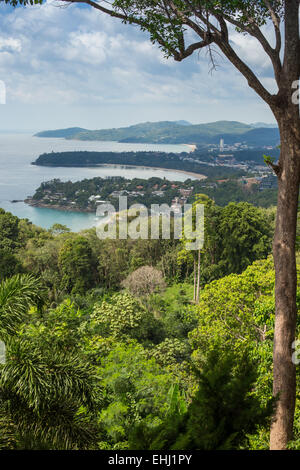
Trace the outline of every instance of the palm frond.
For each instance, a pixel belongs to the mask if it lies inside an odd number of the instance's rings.
[[[45,296],[45,291],[41,283],[41,281],[32,275],[16,275],[11,278],[5,280],[0,283],[0,337],[3,337],[15,334],[17,327],[24,319],[29,308],[34,305],[40,307],[44,300]]]

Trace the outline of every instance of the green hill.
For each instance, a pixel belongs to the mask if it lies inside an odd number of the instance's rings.
[[[78,127],[72,127],[72,128],[53,130],[49,130],[40,132],[34,135],[37,137],[52,138],[67,138],[74,135],[78,134],[78,133],[87,131],[86,129]]]
[[[218,144],[222,137],[228,145],[237,142],[241,142],[251,145],[259,146],[270,145],[275,145],[279,143],[279,136],[278,129],[274,128],[253,128],[253,126],[234,121],[221,121],[210,123],[193,125],[188,123],[182,126],[182,122],[160,121],[162,122],[147,122],[134,125],[128,127],[96,130],[89,130],[78,128],[65,129],[53,131],[47,131],[36,134],[39,137],[63,137],[67,139],[72,139],[88,141],[115,141],[127,143],[148,143],[171,144],[196,144],[201,145],[214,144]]]

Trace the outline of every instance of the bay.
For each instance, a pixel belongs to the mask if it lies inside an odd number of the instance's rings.
[[[26,218],[35,224],[45,228],[50,228],[55,222],[68,226],[71,230],[76,232],[97,225],[96,214],[61,211],[44,208],[34,208],[27,205],[23,202],[11,203],[12,199],[23,201],[27,196],[31,196],[43,181],[59,178],[63,181],[77,181],[87,178],[113,176],[122,176],[129,179],[136,178],[147,179],[154,176],[170,180],[183,181],[189,178],[194,179],[191,175],[171,170],[148,168],[107,166],[94,168],[39,167],[31,164],[40,154],[49,152],[85,150],[90,151],[161,151],[178,153],[191,151],[189,147],[185,145],[134,144],[113,142],[99,142],[71,141],[63,139],[38,138],[28,134],[0,134],[0,207],[21,218]]]

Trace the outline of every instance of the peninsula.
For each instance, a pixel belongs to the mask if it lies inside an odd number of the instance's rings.
[[[127,166],[156,168],[170,170],[174,170],[192,174],[196,177],[202,179],[206,177],[212,177],[225,178],[230,176],[239,177],[247,174],[246,168],[235,167],[221,166],[206,162],[199,161],[196,155],[184,152],[179,154],[175,153],[158,152],[150,151],[128,152],[101,152],[79,151],[74,151],[70,152],[54,152],[42,154],[32,163],[33,165],[53,167],[94,167],[104,165],[120,165]]]
[[[153,204],[168,204],[175,211],[179,209],[186,203],[194,203],[196,194],[205,194],[215,200],[216,204],[223,206],[233,200],[237,202],[247,201],[259,206],[268,207],[276,203],[277,187],[266,184],[266,177],[260,181],[254,178],[224,179],[217,180],[209,179],[204,180],[194,179],[188,179],[183,182],[175,181],[154,177],[147,179],[135,178],[131,180],[122,177],[116,176],[103,178],[97,177],[75,182],[63,182],[59,179],[43,182],[32,197],[27,198],[25,202],[33,207],[50,208],[63,211],[96,213],[98,203],[106,203],[117,204],[119,196],[126,196],[129,205],[136,203],[142,204],[148,208]]]

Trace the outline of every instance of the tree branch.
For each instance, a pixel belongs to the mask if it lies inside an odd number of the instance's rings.
[[[227,58],[240,72],[247,80],[250,87],[267,103],[272,107],[276,105],[276,97],[270,94],[260,81],[253,71],[236,53],[230,44],[228,30],[225,19],[227,15],[201,8],[195,9],[195,3],[187,1],[188,11],[185,12],[179,9],[173,0],[162,0],[161,2],[157,2],[157,6],[169,22],[172,15],[180,20],[181,24],[187,26],[201,38],[201,41],[196,42],[185,48],[183,35],[184,31],[181,32],[183,38],[177,37],[178,47],[171,45],[168,41],[168,37],[164,38],[162,32],[155,31],[155,35],[154,39],[178,61],[180,61],[189,56],[196,50],[209,46],[213,43],[217,45]],[[86,4],[112,17],[120,19],[125,22],[138,25],[143,28],[151,32],[149,24],[147,24],[146,19],[136,17],[130,14],[118,12],[105,7],[92,0],[60,0],[66,3],[81,3]],[[274,67],[279,75],[279,65],[274,51],[259,29],[255,31],[257,39],[261,41],[265,50],[274,62]],[[220,27],[220,29],[210,21],[210,16],[216,20]],[[199,23],[191,19],[191,11]],[[246,31],[244,25],[242,30]],[[235,21],[230,18],[231,22]],[[237,26],[241,26],[238,22]]]
[[[280,58],[281,42],[281,34],[279,28],[277,35],[279,34],[276,43],[276,48],[274,49],[270,44],[266,38],[257,24],[253,20],[249,19],[250,24],[247,26],[232,18],[227,15],[223,14],[223,17],[231,24],[242,30],[243,30],[256,39],[257,39],[270,59],[272,63],[275,75],[276,82],[279,85],[281,79],[282,65]]]
[[[238,56],[230,44],[228,34],[227,24],[224,21],[224,19],[220,25],[221,30],[219,30],[204,16],[202,12],[195,12],[196,16],[205,24],[207,28],[211,29],[215,32],[214,37],[214,41],[216,44],[227,58],[240,72],[247,80],[250,87],[267,103],[272,106],[275,104],[275,97],[269,93],[265,87],[262,84],[251,68]],[[219,22],[220,15],[211,15]]]
[[[133,23],[140,25],[143,23],[136,18],[132,18],[125,14],[118,13],[115,11],[104,7],[97,3],[92,0],[58,0],[65,3],[80,3],[87,4],[100,11],[104,13],[109,15],[109,16],[124,20],[125,21],[130,21]]]
[[[276,12],[272,6],[270,1],[269,0],[265,0],[265,3],[269,11],[271,19],[273,23],[274,27],[276,40],[276,44],[275,48],[276,52],[280,53],[281,49],[282,43],[280,28],[280,23],[281,23],[279,15]]]
[[[193,54],[194,51],[208,46],[213,42],[213,38],[211,37],[205,40],[194,43],[189,46],[178,53],[176,50],[176,55],[174,55],[174,59],[177,61],[181,61],[187,57]]]

